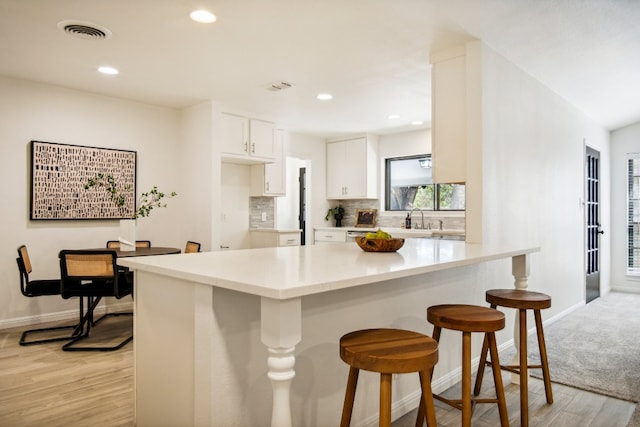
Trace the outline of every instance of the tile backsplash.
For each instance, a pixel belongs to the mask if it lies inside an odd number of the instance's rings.
[[[426,227],[430,223],[432,228],[437,229],[439,226],[438,220],[443,220],[443,228],[448,229],[461,230],[465,230],[465,216],[458,211],[450,214],[445,211],[424,211],[425,215],[424,222]],[[360,200],[348,200],[334,201],[331,206],[342,205],[345,210],[345,214],[342,223],[342,227],[353,227],[355,223],[355,214],[357,209],[378,209],[378,200]],[[379,210],[377,216],[376,227],[380,227],[399,228],[404,225],[405,219],[408,211],[385,211],[383,212]],[[414,212],[412,219],[414,224],[422,219],[418,212]],[[329,226],[329,220],[325,223]],[[333,225],[333,220],[330,225]]]
[[[275,228],[275,201],[273,197],[250,197],[250,228],[265,228],[270,229]],[[438,220],[443,220],[443,228],[458,230],[465,230],[465,216],[458,211],[451,213],[444,211],[435,212],[431,211],[425,211],[425,227],[431,222],[431,228],[438,229]],[[345,210],[345,215],[342,222],[342,227],[353,227],[355,222],[355,214],[357,209],[378,209],[378,200],[359,200],[351,200],[333,201],[330,206],[342,205]],[[408,212],[404,211],[384,212],[378,211],[376,227],[381,227],[398,228],[404,225],[404,221]],[[420,221],[420,214],[415,212],[412,217],[412,222]],[[334,226],[334,220],[324,222],[323,226]],[[267,214],[267,220],[262,222],[262,212]]]
[[[250,228],[256,228],[275,229],[275,201],[273,197],[250,197]],[[266,213],[266,221],[262,221],[262,213]]]

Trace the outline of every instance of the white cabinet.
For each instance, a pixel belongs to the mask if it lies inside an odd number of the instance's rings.
[[[269,122],[247,118],[221,112],[220,129],[221,156],[223,161],[243,163],[268,163],[274,161],[274,137],[275,125]]]
[[[251,248],[277,247],[294,246],[299,246],[301,242],[301,231],[285,230],[273,230],[267,230],[251,231],[250,235],[251,241]]]
[[[469,139],[474,133],[474,122],[470,120],[477,97],[478,90],[474,81],[473,71],[476,63],[473,44],[469,44],[435,54],[431,56],[432,68],[432,174],[434,183],[462,183],[467,181],[467,160]],[[478,77],[482,74],[478,71]]]
[[[347,236],[347,230],[314,230],[314,240],[315,244],[341,243],[346,242]]]
[[[286,192],[285,176],[286,172],[284,151],[286,132],[280,128],[275,131],[274,146],[275,161],[273,163],[253,165],[251,167],[251,196],[255,197],[266,196],[284,196]]]
[[[327,145],[327,199],[377,199],[377,171],[378,167],[377,150],[377,140],[373,135],[351,139],[338,141],[330,141]]]

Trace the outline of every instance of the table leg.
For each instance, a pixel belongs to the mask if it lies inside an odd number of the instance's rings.
[[[297,298],[286,300],[279,300],[261,297],[261,336],[263,344],[267,346],[269,353],[267,362],[268,368],[268,376],[271,381],[273,394],[271,427],[292,427],[292,421],[290,403],[290,392],[291,382],[295,375],[295,345],[301,341],[301,299]]]
[[[512,257],[512,273],[515,279],[514,286],[515,288],[524,290],[528,288],[528,277],[530,273],[530,260],[529,255],[525,254]],[[516,352],[510,364],[513,365],[520,365],[520,323],[519,316],[516,315],[514,329],[514,345]],[[520,384],[520,375],[513,373],[511,375],[511,382],[515,384]]]

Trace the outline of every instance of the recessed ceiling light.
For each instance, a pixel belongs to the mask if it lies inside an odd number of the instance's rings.
[[[214,14],[206,10],[200,9],[201,10],[196,10],[191,12],[190,14],[190,18],[195,21],[199,23],[211,23],[215,22],[217,18]]]
[[[395,120],[395,119],[399,119],[400,117],[401,116],[396,114],[392,114],[388,116],[388,119]]]
[[[321,93],[317,95],[317,99],[320,100],[330,100],[334,97],[330,94],[326,93]]]
[[[412,120],[411,125],[418,126],[423,124],[423,121],[413,121]]]
[[[98,69],[99,72],[103,74],[111,75],[115,75],[119,74],[119,70],[113,67],[107,66],[100,66]]]

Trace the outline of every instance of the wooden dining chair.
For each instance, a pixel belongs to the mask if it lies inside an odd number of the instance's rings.
[[[185,248],[184,253],[195,253],[200,252],[201,244],[196,242],[191,241],[187,241]]]
[[[121,348],[133,339],[133,334],[114,346],[74,346],[77,342],[89,337],[92,327],[108,316],[130,315],[133,313],[109,313],[94,321],[94,312],[103,297],[113,297],[120,299],[128,295],[132,295],[133,289],[133,283],[128,279],[129,275],[121,274],[116,263],[117,255],[114,250],[104,249],[106,250],[64,250],[59,253],[61,274],[60,289],[62,298],[79,297],[88,299],[87,310],[76,329],[74,333],[75,337],[68,343],[63,346],[64,351],[113,351]]]
[[[49,295],[61,295],[60,283],[60,279],[31,280],[30,275],[33,270],[32,265],[26,245],[22,245],[17,248],[18,255],[17,262],[20,274],[20,285],[21,293],[27,297],[35,297]],[[59,336],[59,332],[56,337],[45,338],[28,341],[28,336],[32,334],[42,334],[57,331],[70,329],[75,331],[80,321],[73,325],[31,329],[24,331],[20,338],[19,344],[23,346],[29,345],[46,343],[58,341],[67,341],[74,338],[74,334],[70,335]],[[80,297],[79,318],[81,318],[83,313],[83,301]]]

